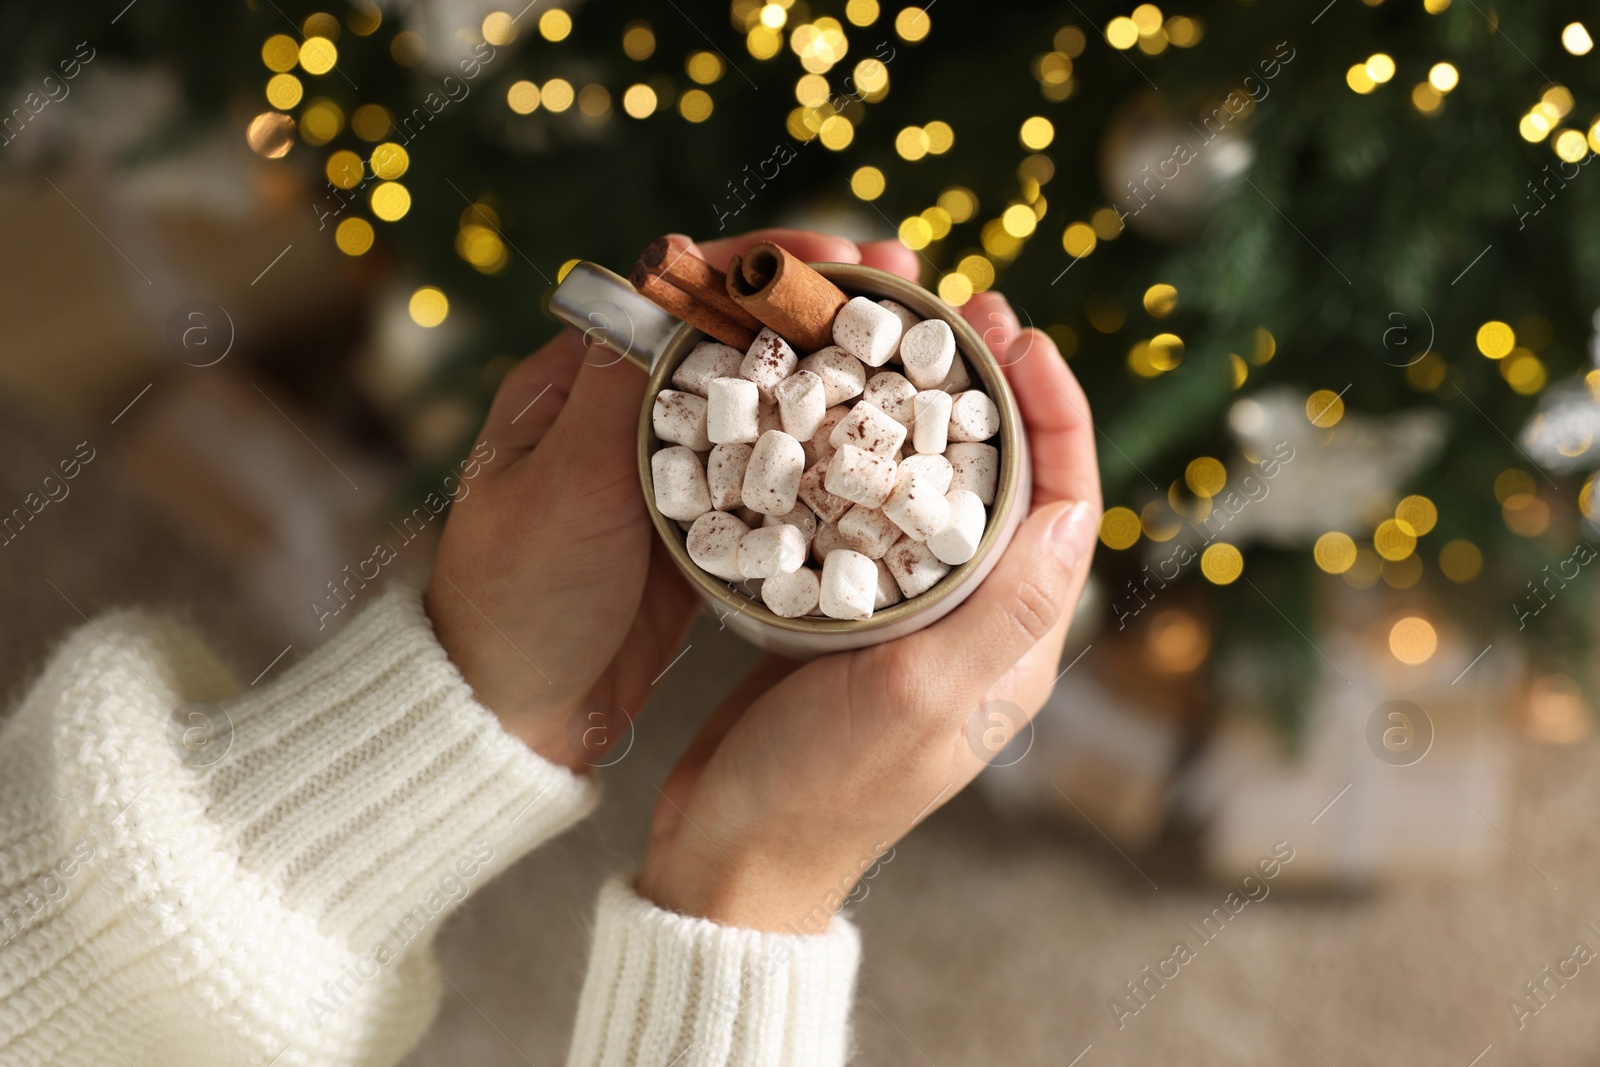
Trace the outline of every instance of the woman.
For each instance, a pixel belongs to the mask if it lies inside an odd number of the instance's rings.
[[[590,768],[622,715],[637,714],[682,640],[696,601],[655,542],[634,473],[634,427],[646,382],[628,363],[586,358],[583,338],[568,330],[508,374],[480,436],[472,490],[454,504],[426,592],[391,589],[315,654],[261,689],[243,689],[191,632],[173,621],[128,611],[99,618],[67,639],[0,732],[0,1063],[388,1064],[399,1060],[429,1026],[442,982],[429,946],[442,921],[476,887],[586,815],[599,800]],[[1034,464],[1033,510],[987,581],[946,619],[901,640],[800,665],[768,658],[709,717],[662,789],[641,871],[602,889],[569,1065],[836,1065],[846,1061],[859,938],[838,910],[873,861],[983,769],[963,737],[970,709],[996,699],[1036,712],[1049,692],[1096,538],[1100,506],[1092,426],[1083,394],[1047,336],[1021,327],[999,294],[980,294],[963,309],[1005,365],[1028,429]],[[862,244],[796,231],[772,231],[704,244],[699,252],[719,267],[756,240],[777,240],[804,260],[860,262],[916,278],[917,257],[894,241]],[[203,729],[222,700],[230,741],[222,759],[192,760],[168,738],[176,707]]]

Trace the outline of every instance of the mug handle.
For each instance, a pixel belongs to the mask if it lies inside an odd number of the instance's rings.
[[[552,317],[582,332],[587,343],[597,344],[630,361],[649,373],[682,322],[639,294],[628,280],[592,262],[582,261],[574,265],[551,294],[547,310]]]

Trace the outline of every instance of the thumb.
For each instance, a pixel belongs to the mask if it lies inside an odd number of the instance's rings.
[[[906,638],[918,647],[919,659],[939,665],[955,692],[975,700],[1027,652],[1045,640],[1061,645],[1086,579],[1098,530],[1098,509],[1088,501],[1055,503],[1036,510],[1019,528],[996,567],[968,599],[942,621]]]

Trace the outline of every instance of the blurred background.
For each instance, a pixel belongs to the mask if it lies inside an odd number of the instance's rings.
[[[66,630],[112,605],[160,605],[193,617],[249,681],[295,662],[353,614],[331,591],[459,460],[505,371],[555,331],[540,303],[579,258],[625,273],[647,241],[669,230],[706,238],[776,224],[903,241],[923,258],[923,283],[953,304],[1002,288],[1023,320],[1050,332],[1095,408],[1107,508],[1095,570],[1051,705],[1023,736],[980,729],[996,765],[892,854],[857,894],[867,953],[856,1016],[863,1064],[1384,1063],[1579,1063],[1600,1037],[1600,980],[1560,968],[1579,941],[1595,949],[1600,747],[1595,740],[1593,472],[1600,467],[1600,179],[1586,173],[1600,146],[1600,22],[1579,3],[1466,0],[1013,4],[844,2],[346,2],[14,4],[0,15],[0,571],[8,594],[0,677],[15,694]],[[700,622],[609,783],[602,815],[487,888],[439,937],[454,989],[413,1064],[554,1062],[567,1039],[599,879],[639,857],[654,790],[695,725],[755,654],[710,620]],[[440,523],[404,545],[383,580],[424,575]],[[1269,896],[1235,908],[1243,878],[1278,850]],[[1194,953],[1175,980],[1151,980],[1181,941]]]

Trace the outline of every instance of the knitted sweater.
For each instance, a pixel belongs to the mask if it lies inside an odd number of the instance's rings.
[[[597,785],[535,756],[479,704],[435,640],[415,590],[388,592],[317,653],[268,684],[241,688],[220,661],[181,624],[135,611],[106,615],[70,636],[0,730],[0,1065],[370,1065],[395,1063],[416,1043],[432,1020],[443,982],[430,946],[439,928],[468,893],[593,810]],[[603,888],[569,1062],[572,1067],[837,1066],[846,1058],[858,935],[842,917],[816,938],[763,934],[661,911],[616,879]]]

